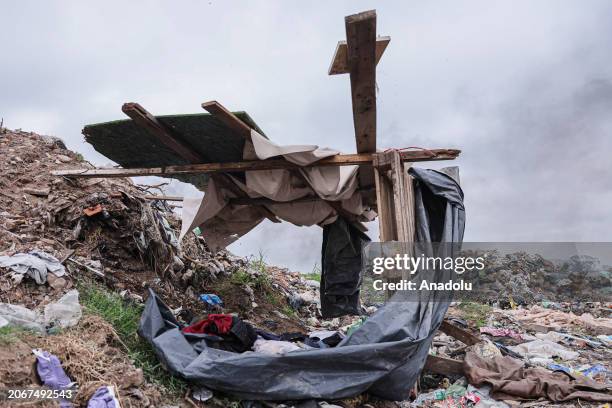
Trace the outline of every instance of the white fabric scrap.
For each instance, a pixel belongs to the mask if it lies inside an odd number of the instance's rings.
[[[66,272],[64,266],[60,263],[58,259],[51,255],[42,251],[37,250],[33,250],[27,253],[20,253],[10,256],[0,256],[0,266],[11,269],[13,272],[14,279],[20,281],[24,275],[28,275],[39,284],[44,284],[47,280],[47,275],[49,271],[58,277],[64,276]]]
[[[251,230],[267,217],[270,212],[281,219],[299,226],[324,225],[335,221],[337,217],[336,210],[325,201],[338,201],[344,210],[356,215],[363,215],[367,209],[363,207],[360,194],[357,190],[357,174],[358,166],[330,166],[328,167],[308,167],[291,170],[286,169],[245,171],[245,182],[230,176],[231,181],[250,198],[267,198],[275,202],[264,206],[240,205],[230,204],[230,199],[235,198],[235,194],[216,184],[214,176],[210,178],[203,199],[187,199],[183,201],[181,234],[179,240],[183,239],[186,234],[199,226],[208,245],[214,250],[224,248]],[[275,157],[282,157],[291,162],[300,166],[307,166],[321,159],[339,154],[339,151],[314,145],[295,145],[281,146],[273,143],[252,129],[250,141],[246,141],[242,159],[249,160],[263,160]],[[294,202],[295,200],[312,196],[313,201]]]

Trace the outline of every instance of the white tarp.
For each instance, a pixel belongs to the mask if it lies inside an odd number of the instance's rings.
[[[343,209],[352,214],[361,215],[365,212],[360,195],[357,190],[357,174],[358,166],[331,166],[327,167],[310,167],[293,170],[286,169],[246,171],[244,182],[230,176],[232,182],[250,198],[268,198],[276,203],[265,205],[265,209],[260,206],[230,204],[230,198],[237,198],[236,194],[222,187],[211,177],[202,199],[185,199],[183,203],[181,239],[190,231],[199,226],[208,245],[214,249],[226,247],[260,223],[268,215],[266,209],[279,218],[299,226],[324,225],[334,221],[337,216],[336,211],[324,200],[340,202]],[[278,146],[251,129],[251,141],[246,141],[243,153],[244,160],[263,160],[275,157],[282,157],[291,162],[301,166],[306,166],[326,157],[337,155],[339,151],[314,145],[296,145]],[[308,197],[319,198],[323,200],[290,202]]]

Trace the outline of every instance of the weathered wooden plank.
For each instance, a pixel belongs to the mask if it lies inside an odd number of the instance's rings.
[[[148,168],[125,169],[121,168],[76,169],[58,170],[51,171],[52,175],[70,177],[98,177],[103,178],[118,177],[157,176],[187,174],[240,172],[247,171],[283,169],[296,169],[306,167],[344,166],[352,165],[371,166],[375,155],[371,153],[337,155],[322,159],[308,166],[300,166],[282,159],[274,159],[221,163],[205,163],[185,165]],[[446,149],[434,149],[426,151],[410,151],[400,152],[400,157],[403,162],[413,162],[447,160],[453,160],[460,154],[460,150]]]
[[[459,375],[464,375],[463,362],[461,361],[452,359],[438,356],[428,355],[426,360],[425,365],[423,370],[432,373],[446,375],[452,374]]]
[[[202,102],[202,107],[218,119],[237,134],[243,137],[247,140],[250,140],[251,134],[251,128],[243,122],[235,115],[219,103],[216,101]]]
[[[447,321],[443,321],[439,328],[439,330],[448,335],[460,341],[469,346],[479,343],[482,341],[480,338],[467,331],[456,326],[452,324]]]
[[[198,163],[203,161],[202,157],[179,140],[172,134],[171,130],[162,124],[149,112],[137,103],[125,103],[122,107],[122,111],[133,120],[136,124],[144,129],[159,142],[176,153],[185,160],[190,163]]]
[[[179,196],[151,195],[147,195],[143,197],[148,200],[172,201],[183,201],[184,198]]]
[[[356,137],[357,153],[376,152],[376,60],[375,56],[376,46],[376,12],[372,10],[345,17],[345,23],[347,42],[347,59],[350,76],[353,116]]]
[[[329,75],[345,74],[350,72],[348,65],[348,50],[346,41],[339,41],[333,56],[331,64],[328,71]],[[376,38],[376,48],[375,53],[376,65],[379,62],[391,39],[389,36],[380,36]]]

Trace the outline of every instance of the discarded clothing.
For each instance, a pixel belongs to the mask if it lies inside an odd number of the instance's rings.
[[[206,319],[198,322],[183,329],[184,333],[200,333],[220,335],[229,333],[232,327],[233,317],[232,315],[222,314],[210,314]]]
[[[183,329],[183,333],[192,338],[198,340],[204,340],[209,347],[229,351],[240,353],[250,350],[258,337],[253,327],[243,321],[235,316],[224,314],[209,314],[206,319]]]
[[[362,253],[363,247],[371,240],[364,233],[358,230],[343,218],[339,217],[335,222],[324,226],[323,231],[321,274],[320,288],[321,310],[323,318],[331,318],[346,315],[360,315],[360,303],[359,296],[361,283]]]
[[[38,375],[44,386],[45,386],[53,390],[66,390],[71,388],[74,384],[66,374],[59,359],[54,355],[46,351],[35,349],[33,352],[37,359],[36,367]],[[72,407],[71,403],[62,399],[60,401],[60,407],[63,408]]]
[[[137,332],[151,344],[162,364],[173,374],[192,382],[249,400],[343,399],[366,392],[389,400],[404,400],[409,397],[411,387],[416,381],[424,365],[434,335],[442,321],[449,304],[447,297],[435,292],[424,292],[419,301],[404,301],[404,292],[398,292],[360,327],[334,348],[292,352],[282,355],[268,355],[260,353],[237,354],[211,348],[189,336],[202,336],[182,333],[180,326],[166,305],[150,290]],[[432,170],[412,168],[410,172],[415,181],[416,236],[419,242],[437,242],[460,243],[463,238],[465,219],[462,191],[456,182],[445,174]],[[426,255],[446,257],[457,255],[451,245],[444,245]],[[454,272],[442,269],[428,272],[434,278],[450,278]]]
[[[540,368],[525,368],[522,361],[508,357],[496,357],[492,359],[484,359],[471,352],[467,352],[464,362],[465,374],[471,384],[478,386],[488,385],[492,387],[491,396],[496,399],[509,400],[546,398],[554,402],[561,402],[578,398],[586,400],[603,402],[612,401],[611,389],[609,385],[598,383],[586,377],[578,378],[566,373],[553,372]]]
[[[25,274],[35,280],[37,284],[44,284],[47,280],[47,273],[50,272],[59,277],[63,276],[66,272],[64,266],[53,256],[40,250],[32,250],[26,254],[24,253],[18,253],[12,256],[0,256],[0,267],[10,268],[13,272],[13,279],[20,282]]]
[[[267,340],[260,338],[255,341],[253,348],[253,352],[268,354],[273,355],[282,355],[294,351],[303,349],[293,343],[285,341]]]
[[[44,334],[48,329],[59,328],[67,328],[76,325],[82,316],[82,311],[78,299],[78,291],[74,289],[68,292],[57,301],[46,305],[42,314],[38,311],[29,309],[24,306],[5,303],[0,303],[0,319],[7,321],[9,325],[35,331]]]
[[[102,386],[97,389],[88,402],[87,408],[119,408],[121,407],[117,398],[116,399],[115,391],[113,386]]]

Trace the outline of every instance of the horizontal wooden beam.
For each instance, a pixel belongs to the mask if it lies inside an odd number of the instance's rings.
[[[328,74],[330,75],[345,74],[350,72],[348,64],[348,49],[346,41],[339,41],[333,56],[331,66],[329,67]],[[389,36],[379,36],[376,39],[375,59],[377,65],[380,60],[390,41],[391,40]]]
[[[375,153],[363,153],[359,154],[341,154],[322,159],[307,166],[300,166],[282,159],[272,159],[222,163],[208,163],[147,168],[134,168],[130,169],[118,168],[76,169],[50,171],[52,175],[68,177],[101,178],[147,176],[167,176],[187,174],[220,173],[281,169],[296,169],[310,167],[347,166],[351,165],[371,166],[373,162]],[[424,150],[404,151],[400,152],[402,162],[414,162],[429,161],[452,160],[458,157],[460,150],[447,149]]]

